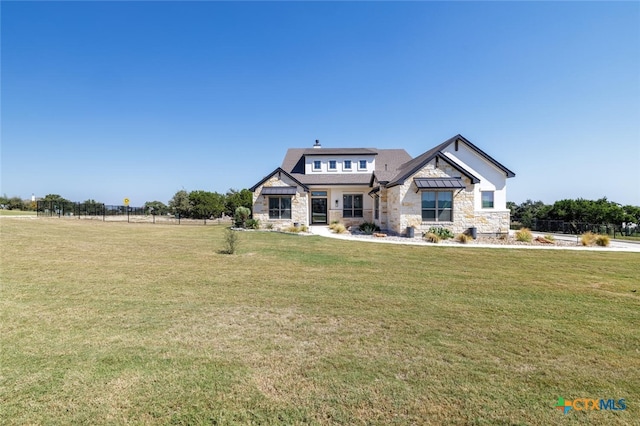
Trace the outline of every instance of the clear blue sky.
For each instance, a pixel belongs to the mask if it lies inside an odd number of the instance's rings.
[[[54,193],[74,201],[94,200],[117,205],[127,196],[135,207],[156,199],[166,203],[179,189],[223,192],[250,187],[279,165],[288,147],[309,147],[319,138],[324,147],[404,148],[414,157],[459,132],[517,174],[508,181],[508,199],[519,203],[529,198],[550,203],[563,198],[606,198],[620,203],[640,205],[640,2],[345,2],[1,2],[1,193],[26,198]]]

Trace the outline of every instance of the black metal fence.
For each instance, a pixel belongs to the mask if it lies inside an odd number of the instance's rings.
[[[561,233],[578,235],[590,232],[615,236],[636,236],[640,237],[640,229],[636,226],[617,226],[609,224],[594,224],[583,222],[569,222],[557,220],[542,220],[534,219],[532,225],[531,229],[538,232]]]
[[[67,218],[90,219],[106,221],[122,221],[143,223],[196,224],[212,225],[217,224],[232,224],[232,217],[194,219],[183,218],[178,215],[169,214],[157,215],[152,208],[124,206],[125,205],[107,205],[100,203],[87,203],[67,202],[45,201],[37,201],[36,210],[37,216]]]
[[[60,217],[67,216],[118,216],[116,215],[127,216],[146,215],[150,213],[143,207],[133,207],[121,205],[106,205],[102,203],[81,203],[67,202],[45,201],[37,201],[36,211],[38,216],[56,216]]]

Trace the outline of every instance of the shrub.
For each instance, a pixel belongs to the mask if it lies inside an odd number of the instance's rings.
[[[236,227],[242,227],[242,228],[246,227],[246,222],[249,218],[251,214],[251,210],[250,209],[246,207],[241,206],[236,208],[234,215],[234,222]]]
[[[457,241],[460,243],[465,244],[469,242],[472,238],[470,235],[467,235],[463,233],[461,233],[456,237],[456,241]]]
[[[433,243],[439,243],[441,239],[439,235],[435,233],[431,232],[427,232],[423,237],[426,241]]]
[[[545,235],[544,238],[545,239],[551,242],[554,242],[555,240],[554,236],[552,235]]]
[[[589,231],[589,232],[584,233],[581,237],[581,244],[584,246],[589,246],[594,245],[597,237],[596,235]]]
[[[435,234],[441,239],[449,239],[454,237],[454,235],[449,229],[441,227],[432,227],[428,230],[428,234]]]
[[[228,254],[233,254],[236,252],[239,241],[238,234],[234,230],[230,228],[226,228],[224,236],[224,247],[221,253]]]
[[[597,235],[595,239],[595,244],[599,246],[605,247],[609,246],[610,240],[609,236],[605,235]]]
[[[332,228],[330,227],[333,231],[335,233],[341,234],[346,232],[346,227],[342,224],[338,223],[336,224],[332,224],[333,227]]]
[[[274,226],[273,225],[272,223],[267,223],[266,225],[266,229],[271,230],[272,230]]]
[[[286,232],[294,233],[298,233],[301,232],[301,228],[293,225],[290,226],[285,229]]]
[[[359,230],[365,234],[368,235],[374,234],[373,233],[381,230],[380,229],[375,223],[369,222],[364,222],[359,226]]]
[[[306,225],[302,225],[300,229],[301,229],[301,232],[306,232],[304,233],[308,232],[308,226]]]
[[[516,240],[522,242],[531,242],[533,238],[531,231],[527,228],[523,228],[519,230],[517,230],[515,236],[516,236]]]
[[[251,229],[259,229],[259,220],[255,219],[247,219],[245,225],[246,223],[246,228]]]

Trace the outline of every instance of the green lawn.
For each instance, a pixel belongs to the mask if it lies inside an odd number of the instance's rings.
[[[640,257],[637,253],[485,249],[387,245],[261,232],[243,232],[237,255],[223,255],[223,227],[114,223],[86,220],[1,218],[0,422],[11,424],[472,424],[638,424],[640,404],[640,290]],[[558,398],[626,399],[626,411],[571,411],[566,415],[554,408]]]

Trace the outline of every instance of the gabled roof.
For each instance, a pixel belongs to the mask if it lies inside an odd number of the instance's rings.
[[[438,150],[442,145],[439,145],[416,158],[402,165],[398,173],[386,186],[390,187],[403,184],[405,180],[423,168],[429,162],[434,159],[445,161],[462,174],[470,179],[471,183],[479,183],[481,180]]]
[[[451,144],[464,143],[467,147],[499,170],[505,173],[507,178],[516,176],[515,174],[462,136],[458,134],[413,159],[404,149],[348,148],[292,148],[288,149],[281,166],[250,189],[253,191],[276,173],[283,173],[297,184],[303,187],[305,191],[309,191],[308,185],[362,185],[373,186],[376,179],[380,185],[390,187],[401,184],[435,158],[438,161],[445,161],[473,183],[479,183],[479,179],[448,155],[445,151]],[[305,174],[305,156],[320,156],[323,155],[330,156],[375,155],[375,170],[371,173],[313,173]]]
[[[305,193],[309,191],[309,188],[283,169],[278,167],[271,173],[266,176],[260,181],[249,189],[249,190],[253,192],[261,185],[277,173],[282,173],[304,189]]]
[[[464,142],[467,145],[478,154],[483,157],[492,164],[499,169],[505,172],[507,178],[515,177],[515,173],[510,170],[494,159],[461,135],[459,134],[445,142],[447,145],[456,141],[456,140]]]
[[[479,179],[449,157],[443,152],[450,144],[462,142],[464,143],[475,152],[497,168],[503,171],[507,177],[514,177],[516,174],[511,171],[474,145],[459,134],[442,143],[429,150],[417,157],[403,164],[399,167],[398,172],[389,183],[387,186],[393,186],[403,184],[406,179],[421,169],[432,160],[436,159],[445,161],[464,175],[471,179],[471,183],[479,183]]]

